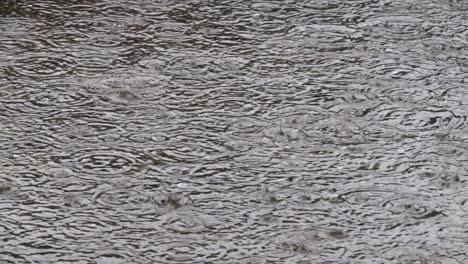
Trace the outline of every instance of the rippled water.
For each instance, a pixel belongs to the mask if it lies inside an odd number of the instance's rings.
[[[115,1],[10,1],[0,2],[0,263],[421,263],[468,263],[468,4],[465,0],[421,1],[358,0],[354,1]]]

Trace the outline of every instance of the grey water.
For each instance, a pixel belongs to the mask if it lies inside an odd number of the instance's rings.
[[[128,263],[393,263],[468,264],[468,2],[464,0],[348,0],[344,1],[300,0],[265,1],[87,0],[0,0],[0,264],[41,263],[119,264]]]

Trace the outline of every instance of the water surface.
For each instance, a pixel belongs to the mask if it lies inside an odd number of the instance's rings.
[[[468,5],[466,1],[168,1],[85,1],[43,1],[1,1],[0,11],[0,263],[368,263],[468,263]]]

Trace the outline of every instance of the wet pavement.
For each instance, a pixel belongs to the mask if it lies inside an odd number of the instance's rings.
[[[468,5],[467,1],[384,1],[370,0],[346,1],[86,1],[10,1],[0,1],[0,263],[96,263],[103,264],[138,263],[398,263],[468,264]]]

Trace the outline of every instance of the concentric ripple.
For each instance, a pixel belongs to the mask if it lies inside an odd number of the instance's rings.
[[[37,55],[26,58],[21,58],[15,61],[13,65],[13,71],[17,74],[21,76],[30,77],[57,77],[64,76],[73,72],[73,68],[76,63],[69,57],[64,56],[58,57],[49,55],[51,54],[45,54],[41,56]]]
[[[376,74],[384,75],[394,79],[400,79],[412,81],[417,81],[422,80],[429,77],[437,74],[433,67],[429,64],[421,62],[402,61],[391,59],[385,59],[371,66],[371,71]]]
[[[422,19],[417,17],[411,16],[394,16],[390,15],[390,16],[381,17],[370,20],[365,23],[365,26],[370,28],[371,32],[380,38],[393,41],[399,41],[418,40],[423,39],[429,37],[429,32],[433,26]]]
[[[149,143],[156,144],[163,144],[171,139],[164,133],[158,132],[145,131],[141,131],[139,132],[133,132],[125,133],[123,136],[127,139],[134,144],[141,144],[148,145]]]
[[[120,134],[122,134],[124,130],[116,124],[110,121],[106,122],[102,121],[98,122],[91,120],[87,120],[87,124],[73,124],[66,128],[67,129],[63,134],[68,140],[77,139],[83,140],[88,139],[93,140],[106,141],[106,139],[111,139],[115,142],[116,138],[118,138]]]
[[[376,188],[363,188],[346,192],[339,196],[345,201],[345,202],[359,206],[364,210],[374,211],[374,221],[388,221],[392,219],[399,219],[403,216],[403,219],[422,220],[443,215],[443,210],[441,205],[434,199],[420,195],[405,195],[392,189]]]
[[[437,231],[437,236],[441,239],[445,241],[451,241],[456,243],[460,243],[462,244],[466,242],[466,238],[468,237],[468,223],[464,224],[466,225],[460,224],[453,226],[443,227]]]
[[[100,205],[106,208],[111,209],[117,207],[121,208],[123,210],[127,213],[140,215],[145,214],[153,213],[157,208],[157,203],[156,205],[153,198],[151,195],[140,192],[136,190],[132,190],[131,188],[119,188],[115,189],[108,189],[100,191],[93,196],[94,200]]]
[[[203,217],[197,213],[192,211],[173,211],[159,217],[158,219],[163,227],[174,232],[181,234],[193,234],[200,233],[206,231],[206,227],[207,223],[205,222]]]
[[[418,197],[416,200],[414,196],[408,196],[406,197],[401,197],[390,199],[385,201],[380,205],[385,209],[395,215],[403,215],[409,218],[416,219],[425,219],[439,216],[443,216],[443,210],[441,206],[436,201],[429,197],[425,198]]]
[[[394,124],[400,129],[404,131],[412,131],[416,132],[425,131],[434,131],[442,128],[447,129],[458,129],[465,128],[468,123],[467,117],[461,113],[457,113],[448,109],[438,108],[433,107],[424,109],[416,109],[418,108],[411,109],[393,106],[393,107],[386,106],[381,106],[377,115],[381,119]]]
[[[346,248],[335,247],[334,251],[327,250],[328,247],[333,244],[336,244],[336,240],[345,239],[341,238],[338,239],[333,237],[334,231],[330,232],[327,232],[319,230],[304,230],[302,231],[297,231],[291,232],[287,234],[282,234],[275,239],[279,249],[284,250],[291,253],[298,253],[307,255],[316,260],[316,256],[323,255],[327,255],[328,258],[337,259],[341,257],[346,252]]]
[[[82,175],[87,175],[93,177],[106,177],[141,174],[149,168],[147,167],[157,164],[157,160],[151,156],[143,152],[129,149],[98,149],[88,148],[76,151],[65,157],[60,157],[63,163],[71,167],[72,170]]]
[[[87,106],[93,104],[94,98],[90,95],[85,87],[81,87],[78,85],[73,85],[69,83],[55,83],[45,86],[44,84],[36,83],[31,83],[30,85],[26,86],[11,87],[8,92],[4,97],[0,98],[0,102],[4,103],[4,107],[11,113],[19,112],[24,113],[50,113],[62,110],[70,109]]]
[[[407,264],[438,264],[449,263],[453,261],[451,259],[450,262],[443,262],[443,258],[435,256],[434,252],[430,252],[425,250],[419,249],[411,249],[403,247],[397,247],[389,250],[382,255],[388,259],[396,259],[396,263]]]

